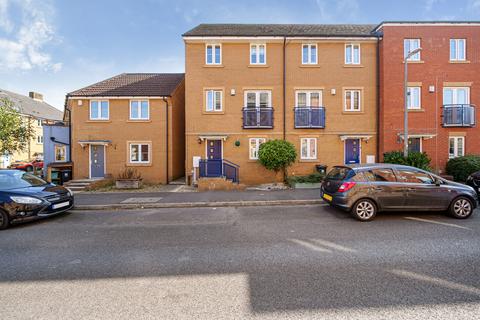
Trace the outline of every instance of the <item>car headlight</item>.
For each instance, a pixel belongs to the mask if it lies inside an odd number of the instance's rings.
[[[22,204],[41,204],[42,202],[43,201],[37,198],[26,196],[10,196],[11,200],[12,200],[17,203]]]
[[[73,196],[73,191],[70,189],[66,187],[65,188],[68,192],[70,196]]]

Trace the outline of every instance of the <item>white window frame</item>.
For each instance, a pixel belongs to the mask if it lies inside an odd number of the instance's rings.
[[[89,120],[95,121],[98,120],[109,120],[109,101],[107,100],[90,100],[89,107]],[[92,117],[92,104],[95,102],[97,102],[98,106],[98,110],[97,117]],[[102,113],[101,108],[102,102],[106,102],[107,104],[107,115],[106,117],[102,117]]]
[[[66,162],[67,160],[67,150],[65,145],[60,145],[56,144],[54,147],[54,156],[55,162]],[[58,149],[63,149],[64,151],[64,160],[58,160],[57,157],[57,150],[60,150]]]
[[[252,160],[258,160],[258,152],[260,145],[266,142],[266,138],[250,138],[249,141],[249,159]],[[252,142],[256,143],[255,144],[255,145],[252,149]]]
[[[223,90],[213,89],[208,89],[206,90],[205,91],[205,111],[208,112],[223,112]],[[210,91],[212,93],[213,97],[212,101],[214,105],[210,106],[209,103],[209,95]],[[221,94],[220,95],[219,99],[220,103],[220,109],[216,109],[217,107],[217,93]]]
[[[465,149],[465,137],[463,136],[449,136],[448,150],[449,154],[449,159],[455,158],[458,157],[463,156],[466,154]],[[454,150],[453,155],[450,151],[450,145],[452,139],[454,142]],[[458,151],[459,143],[461,141],[462,150],[463,154],[460,155]]]
[[[443,88],[442,103],[444,105],[446,105],[445,101],[445,91],[448,90],[452,90],[452,103],[450,104],[459,104],[458,101],[458,96],[455,92],[461,89],[462,89],[466,91],[466,100],[464,104],[470,104],[470,87],[445,87]]]
[[[319,95],[319,106],[317,107],[322,107],[323,105],[323,90],[296,90],[295,93],[295,107],[299,107],[298,101],[299,99],[298,98],[299,94],[305,93],[306,95],[306,100],[307,104],[306,107],[312,107],[311,102],[311,94],[314,93],[318,93]]]
[[[344,111],[347,112],[361,112],[362,108],[362,90],[358,89],[345,89],[344,92]],[[354,106],[354,93],[357,92],[358,92],[359,99],[358,100],[358,109],[355,109]],[[349,105],[347,109],[347,102],[346,95],[347,97],[347,92],[350,92],[351,95],[350,106]]]
[[[346,65],[360,65],[361,63],[361,48],[360,44],[356,43],[347,43],[346,45],[345,43],[344,58],[345,61],[344,61]],[[355,55],[354,53],[355,51],[355,47],[358,47],[358,60],[356,63],[355,59]],[[348,61],[348,57],[347,50],[348,47],[351,47],[351,50],[350,61]]]
[[[317,158],[317,138],[313,138],[309,137],[307,138],[301,138],[300,141],[300,150],[301,160],[316,160]],[[311,153],[311,147],[312,141],[314,144],[314,151],[315,149],[313,156]],[[306,145],[306,150],[307,154],[303,155],[303,147],[305,143]]]
[[[421,108],[421,87],[419,86],[409,86],[407,89],[408,93],[407,97],[407,106],[408,110],[420,110]],[[414,99],[412,99],[413,97],[412,93],[415,93],[413,92],[417,92],[418,96],[418,105],[413,105]]]
[[[266,65],[267,61],[267,45],[264,43],[251,43],[250,46],[250,56],[249,54],[250,64],[253,65]],[[264,62],[260,62],[260,47],[263,46],[264,50]],[[252,49],[255,48],[256,52],[255,54],[256,60],[256,62],[253,62],[252,59]]]
[[[151,156],[152,152],[151,149],[151,145],[150,143],[140,142],[129,142],[129,153],[129,157],[128,159],[130,164],[147,164],[151,163]],[[132,160],[132,147],[134,146],[138,146],[139,154],[139,160],[137,161]],[[141,152],[142,146],[146,146],[144,145],[148,146],[148,160],[146,161],[142,160],[142,150]]]
[[[149,100],[145,100],[145,99],[140,100],[132,99],[134,100],[130,100],[129,117],[130,120],[149,120],[150,118],[150,107]],[[146,117],[142,117],[141,114],[141,103],[143,102],[147,102],[147,115]],[[131,105],[135,102],[137,102],[138,114],[140,116],[136,117],[137,118],[132,117],[132,110],[133,106]]]
[[[404,39],[404,59],[406,58],[408,54],[414,50],[421,47],[421,39],[417,38],[406,38],[408,39]],[[408,60],[409,61],[421,61],[421,52],[417,52],[417,53],[411,56]],[[416,43],[418,40],[418,45],[413,48],[413,50],[412,49],[412,43]],[[406,44],[408,43],[409,44],[408,49],[409,47],[409,51],[407,53],[407,48]]]
[[[318,64],[318,46],[317,44],[303,43],[301,47],[301,56],[302,60],[301,60],[303,65],[314,65]],[[315,61],[312,60],[312,56],[311,52],[312,48],[315,48],[316,52],[316,54]],[[305,63],[304,60],[305,56],[304,55],[304,47],[307,47],[307,60]]]
[[[455,38],[457,39],[450,39],[449,57],[450,61],[466,61],[466,55],[467,51],[466,46],[467,45],[466,40],[466,39]],[[463,58],[459,58],[459,54],[460,42],[463,42]],[[452,42],[453,42],[455,50],[455,57],[452,58]]]
[[[218,43],[209,43],[205,45],[205,61],[206,65],[221,65],[222,63],[222,45]],[[210,63],[208,60],[208,48],[211,47],[212,49],[212,60]],[[216,58],[215,50],[217,46],[218,48],[219,46],[220,53],[219,57],[219,61],[217,62],[215,58]]]
[[[272,108],[272,98],[271,91],[269,90],[247,90],[245,91],[244,92],[244,106],[247,107],[247,103],[248,101],[247,99],[248,93],[255,93],[256,95],[255,101],[256,107],[255,105],[256,108],[260,108],[260,94],[263,93],[267,93],[268,95],[268,104],[267,108]]]

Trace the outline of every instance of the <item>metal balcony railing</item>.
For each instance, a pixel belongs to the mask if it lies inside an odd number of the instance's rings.
[[[443,116],[442,123],[444,127],[471,127],[475,126],[476,122],[476,117],[475,106],[470,104],[449,104],[447,105],[443,105]]]
[[[268,129],[273,128],[273,108],[257,107],[258,108],[246,107],[242,108],[243,114],[243,129],[254,129],[263,128]]]
[[[325,107],[294,107],[295,121],[295,128],[325,128]]]
[[[224,159],[201,159],[199,163],[199,176],[203,178],[206,177],[224,177],[227,179],[231,180],[235,183],[239,183],[239,165],[236,164],[228,160]]]

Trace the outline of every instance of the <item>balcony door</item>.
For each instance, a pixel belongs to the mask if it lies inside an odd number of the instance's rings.
[[[316,91],[296,91],[296,105],[294,105],[298,108],[305,108],[310,107],[317,108],[321,106],[322,106],[322,93],[321,89]]]
[[[470,91],[468,87],[445,87],[443,91],[443,105],[456,105],[469,104],[470,102]]]
[[[271,108],[271,91],[245,91],[245,106],[248,108]]]

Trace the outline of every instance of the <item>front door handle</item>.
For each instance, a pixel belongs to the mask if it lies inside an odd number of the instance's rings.
[[[374,187],[373,189],[376,191],[381,191],[384,189],[381,187]]]

